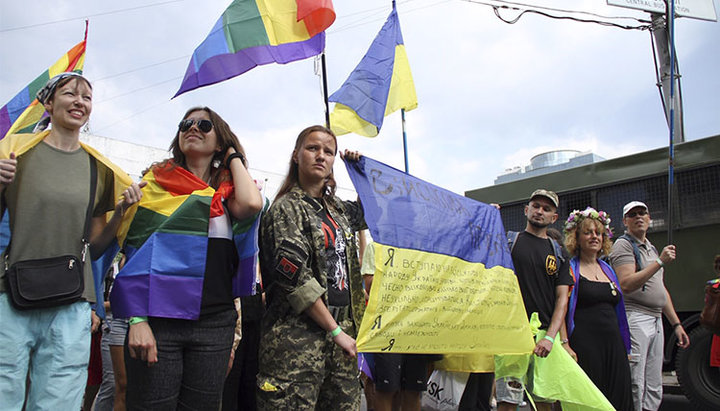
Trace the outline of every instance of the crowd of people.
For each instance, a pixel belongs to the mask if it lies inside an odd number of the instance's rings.
[[[154,410],[199,409],[214,410],[359,409],[361,392],[355,340],[374,274],[372,244],[361,253],[357,235],[367,227],[361,204],[336,197],[333,166],[338,150],[335,134],[324,126],[312,126],[300,131],[290,157],[287,175],[269,210],[247,169],[248,163],[242,144],[222,117],[208,107],[190,108],[182,118],[170,146],[172,158],[149,166],[141,183],[133,183],[124,172],[78,138],[92,111],[92,85],[78,73],[63,73],[50,79],[37,98],[46,110],[53,128],[28,135],[11,135],[0,141],[0,193],[13,236],[4,253],[5,269],[0,287],[0,399],[3,409],[81,409],[90,354],[90,334],[100,326],[99,307],[107,307],[102,336],[103,382],[92,407],[97,410]],[[511,256],[528,317],[537,312],[545,336],[537,340],[532,356],[543,357],[563,346],[617,410],[658,410],[662,396],[663,314],[667,317],[682,349],[690,343],[663,282],[663,267],[675,260],[676,248],[668,244],[659,252],[646,237],[650,224],[650,209],[638,200],[624,205],[622,219],[627,232],[613,242],[609,214],[589,208],[569,214],[558,242],[548,227],[558,220],[559,197],[547,188],[533,191],[525,208],[525,231],[508,234]],[[107,280],[105,297],[89,262],[106,251],[123,222],[133,228],[133,238],[160,238],[167,232],[182,232],[186,227],[156,225],[163,213],[138,212],[138,203],[157,205],[172,197],[192,198],[197,189],[210,194],[212,205],[198,197],[173,211],[190,226],[197,227],[200,213],[209,212],[201,248],[185,249],[172,268],[189,279],[172,283],[156,278],[151,294],[125,268],[141,263],[154,267],[162,255],[126,252],[127,261],[118,259]],[[367,408],[419,410],[433,355],[383,354],[374,357],[374,380]],[[515,410],[533,384],[531,359],[526,378],[471,374],[459,409],[488,411],[493,383],[498,410]],[[241,297],[233,285],[239,269],[239,249],[232,230],[260,218],[258,294]],[[532,398],[540,410],[552,410],[552,398]],[[348,161],[358,161],[360,153],[347,150],[339,155]],[[43,280],[31,280],[39,272]]]

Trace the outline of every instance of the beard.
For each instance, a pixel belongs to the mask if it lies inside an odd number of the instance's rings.
[[[543,229],[541,228],[546,228],[551,224],[549,223],[540,223],[529,218],[527,220],[529,224],[536,228]]]

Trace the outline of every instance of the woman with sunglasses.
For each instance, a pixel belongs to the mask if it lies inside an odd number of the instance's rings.
[[[128,409],[218,409],[225,375],[229,363],[237,317],[234,300],[240,292],[237,285],[247,257],[237,234],[238,226],[252,226],[264,203],[255,183],[248,173],[244,150],[229,126],[217,113],[206,107],[197,107],[186,111],[170,147],[172,158],[153,165],[143,178],[148,184],[144,189],[146,195],[132,221],[127,222],[128,232],[124,245],[128,261],[116,278],[111,300],[114,312],[130,318],[126,347],[127,388],[126,401]],[[253,270],[255,258],[251,256],[249,270]]]
[[[573,257],[570,262],[570,272],[576,281],[572,289],[566,318],[569,341],[563,341],[563,344],[570,344],[577,356],[578,363],[588,376],[616,409],[632,411],[634,407],[632,398],[630,368],[628,358],[630,350],[630,337],[623,298],[617,277],[611,266],[599,258],[603,255],[608,255],[611,247],[610,216],[606,213],[589,207],[583,211],[576,210],[571,213],[564,227],[566,248]]]
[[[90,334],[100,323],[90,304],[103,301],[101,287],[93,278],[90,257],[100,255],[117,231],[122,215],[141,197],[140,186],[133,184],[129,176],[92,148],[80,142],[80,130],[88,122],[92,107],[92,87],[87,79],[73,71],[53,76],[37,94],[37,99],[44,107],[52,126],[50,130],[29,134],[15,134],[5,137],[0,143],[0,195],[3,209],[8,211],[11,240],[3,255],[6,269],[0,271],[0,408],[9,409],[53,409],[79,410],[85,386],[90,349]],[[30,290],[43,306],[29,306],[28,292],[21,287],[34,278],[44,278]],[[40,264],[42,268],[22,269],[17,267]],[[107,221],[105,214],[112,209],[115,214]],[[47,266],[59,266],[60,270],[50,270]],[[71,283],[80,285],[66,289]],[[33,383],[26,387],[27,378]]]
[[[364,297],[355,233],[366,228],[362,210],[358,203],[343,201],[334,195],[333,165],[337,149],[337,141],[332,131],[322,126],[314,126],[304,129],[298,136],[290,160],[289,171],[269,211],[263,215],[260,231],[262,276],[265,283],[267,308],[262,327],[263,331],[260,343],[257,404],[259,410],[313,409],[328,410],[350,410],[359,408],[360,394],[355,339],[364,308]],[[345,160],[357,161],[361,154],[345,150]]]

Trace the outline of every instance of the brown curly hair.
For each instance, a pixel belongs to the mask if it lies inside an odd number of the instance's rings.
[[[600,221],[590,218],[585,218],[580,224],[565,232],[565,246],[569,253],[574,256],[579,256],[581,250],[578,244],[578,238],[581,231],[590,228],[592,224],[603,237],[601,250],[599,252],[597,257],[604,255],[609,255],[612,243],[605,230],[604,226]]]

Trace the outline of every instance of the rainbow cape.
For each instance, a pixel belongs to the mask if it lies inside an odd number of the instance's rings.
[[[377,136],[383,123],[384,117],[402,108],[409,111],[417,107],[417,98],[400,28],[397,12],[394,7],[383,27],[358,65],[339,89],[329,97],[329,101],[337,102],[330,116],[331,129],[338,135],[346,134],[352,132],[369,137]]]
[[[16,134],[10,135],[0,141],[0,158],[9,158],[9,153],[14,152],[18,158],[43,140],[50,133],[50,129],[42,132],[34,134]],[[120,168],[92,147],[80,142],[81,147],[98,161],[104,164],[113,174],[114,185],[113,187],[114,197],[116,202],[120,200],[122,192],[132,183],[132,179]],[[104,299],[104,275],[106,272],[106,267],[101,266],[93,262],[94,287],[97,301],[101,303]],[[100,317],[104,317],[104,308],[103,304],[96,304],[95,310]],[[7,219],[3,216],[3,222],[2,229],[7,231],[3,236],[9,238],[9,228],[6,224]],[[8,244],[2,243],[2,252]],[[112,214],[112,211],[107,214],[108,219]]]
[[[283,64],[320,54],[324,50],[325,40],[324,31],[335,21],[335,14],[331,0],[234,0],[219,18],[204,41],[194,51],[182,83],[174,97],[191,90],[223,81],[241,74],[259,65],[274,63]]]
[[[36,99],[36,94],[47,82],[52,77],[63,72],[74,71],[82,74],[85,56],[87,32],[85,39],[72,48],[49,68],[34,80],[0,109],[0,138],[16,133],[30,133],[43,116],[46,108]]]
[[[169,161],[165,164],[152,168],[142,179],[148,183],[143,189],[143,197],[137,206],[128,210],[118,231],[118,245],[123,243],[127,261],[116,277],[110,299],[114,315],[120,318],[135,316],[152,316],[185,319],[197,319],[200,311],[210,219],[224,214],[222,200],[233,194],[232,183],[224,182],[216,191],[185,169]],[[257,234],[260,212],[256,216],[240,221],[233,220],[232,226],[234,242],[238,251],[239,265],[232,281],[233,296],[253,295],[258,247]]]

